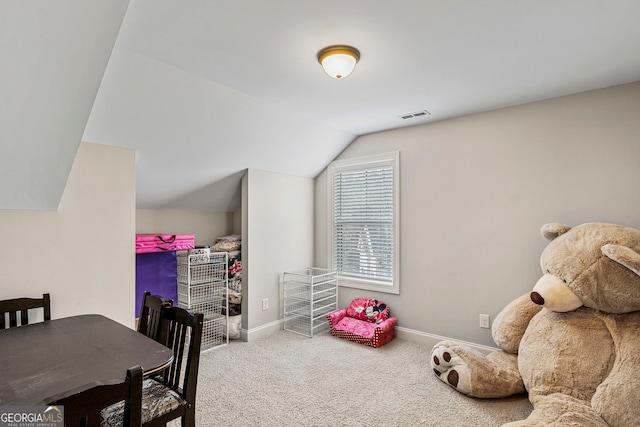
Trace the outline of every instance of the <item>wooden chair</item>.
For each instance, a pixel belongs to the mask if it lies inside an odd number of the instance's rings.
[[[143,370],[139,365],[127,370],[126,378],[124,382],[98,383],[70,392],[63,393],[65,397],[53,396],[49,401],[49,406],[64,405],[64,426],[69,427],[109,427],[113,426],[140,427],[142,422],[141,411]],[[124,410],[117,404],[123,401]]]
[[[181,423],[183,427],[195,427],[195,403],[198,372],[204,317],[202,313],[193,313],[183,308],[166,306],[163,310],[163,316],[160,334],[160,342],[172,349],[174,353],[174,359],[171,365],[155,377],[144,380],[143,388],[143,425],[147,427],[163,426],[171,420],[181,417]]]
[[[10,328],[29,324],[28,310],[35,309],[42,308],[44,313],[44,320],[51,320],[50,307],[50,296],[47,292],[42,298],[27,298],[27,297],[4,300],[0,301],[0,329]],[[5,318],[8,312],[9,321],[7,325]],[[18,317],[20,320],[20,325],[18,325]]]
[[[138,326],[137,331],[159,342],[159,336],[160,328],[164,307],[173,305],[173,301],[157,295],[153,295],[146,290],[143,295]]]

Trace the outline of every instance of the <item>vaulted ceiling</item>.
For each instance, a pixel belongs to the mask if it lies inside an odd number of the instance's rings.
[[[636,0],[522,0],[400,0],[394,1],[348,0],[215,0],[54,0],[9,1],[0,3],[0,200],[1,209],[56,209],[80,140],[136,149],[137,208],[234,210],[239,202],[239,181],[244,169],[253,168],[313,178],[358,135],[430,122],[640,80],[640,3]],[[330,44],[351,44],[361,51],[361,59],[352,75],[340,81],[326,76],[315,58],[318,50]],[[426,110],[430,113],[408,120],[400,116]]]

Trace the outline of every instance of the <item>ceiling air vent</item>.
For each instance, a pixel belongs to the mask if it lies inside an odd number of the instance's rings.
[[[405,120],[408,119],[418,118],[423,117],[430,116],[431,114],[429,111],[425,110],[421,110],[421,111],[400,115],[399,117]]]

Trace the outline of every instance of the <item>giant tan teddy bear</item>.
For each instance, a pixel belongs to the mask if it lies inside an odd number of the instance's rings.
[[[453,341],[439,342],[431,352],[431,364],[439,379],[467,395],[480,398],[492,398],[527,392],[534,408],[528,419],[505,424],[509,426],[640,426],[640,230],[611,224],[587,223],[573,228],[558,224],[548,224],[542,227],[542,234],[551,241],[542,253],[541,262],[543,274],[531,292],[511,302],[498,314],[492,326],[492,337],[500,349],[486,355]]]

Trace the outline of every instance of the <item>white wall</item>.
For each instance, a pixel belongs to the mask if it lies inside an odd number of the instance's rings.
[[[302,269],[312,265],[313,255],[314,179],[249,169],[243,179],[243,246],[242,250],[243,268],[243,329],[248,330],[249,336],[265,327],[276,325],[279,329],[282,309],[280,305],[282,272]],[[265,298],[269,299],[269,308],[266,312],[262,310],[262,302]]]
[[[36,297],[46,292],[51,293],[52,317],[57,318],[86,313],[100,313],[130,327],[134,325],[135,253],[135,156],[132,150],[81,142],[58,209],[54,212],[9,210],[0,211],[0,235],[3,243],[0,247],[3,274],[0,283],[0,299],[28,296]]]
[[[195,245],[207,245],[212,246],[215,242],[216,238],[232,233],[234,228],[234,222],[233,213],[227,212],[199,211],[171,210],[144,210],[140,209],[136,211],[136,234],[193,234],[195,237]]]
[[[640,177],[640,82],[420,126],[373,134],[358,138],[338,158],[343,158],[399,150],[401,174],[401,236],[400,295],[378,294],[340,287],[340,302],[343,307],[354,297],[369,294],[388,302],[401,328],[494,346],[489,331],[478,327],[478,314],[487,313],[494,317],[510,300],[530,290],[540,275],[539,256],[547,242],[540,236],[539,229],[546,222],[557,222],[573,225],[593,221],[612,222],[640,228],[640,193],[637,189]],[[316,179],[315,263],[319,266],[326,266],[326,171]]]
[[[58,210],[69,174],[116,39],[129,4],[129,0],[60,0],[56,1],[0,1],[0,73],[2,82],[0,100],[0,209]]]

